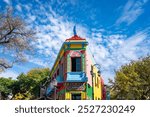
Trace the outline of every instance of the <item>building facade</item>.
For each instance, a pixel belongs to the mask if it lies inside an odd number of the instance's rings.
[[[99,69],[99,65],[95,63],[91,54],[88,48],[88,42],[84,39],[80,37],[75,33],[75,35],[64,42],[60,50],[56,60],[51,70],[50,77],[47,82],[46,85],[46,90],[45,94],[49,99],[66,100],[99,100],[103,99],[103,83],[104,85]]]

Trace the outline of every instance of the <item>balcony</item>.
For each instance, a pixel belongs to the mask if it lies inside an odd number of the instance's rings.
[[[68,71],[67,76],[66,82],[86,82],[87,80],[87,78],[85,72],[69,72]]]
[[[46,94],[47,96],[51,94],[53,92],[53,88],[49,86],[48,88],[47,86]]]
[[[56,77],[57,83],[62,83],[63,82],[63,78],[59,76]]]
[[[47,96],[54,92],[54,88],[57,84],[57,81],[55,79],[51,81],[46,90],[46,94]]]

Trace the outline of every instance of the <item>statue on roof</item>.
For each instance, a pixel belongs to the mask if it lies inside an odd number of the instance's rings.
[[[77,35],[76,30],[76,24],[73,29],[74,35]]]

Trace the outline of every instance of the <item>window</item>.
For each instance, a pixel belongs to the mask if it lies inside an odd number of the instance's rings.
[[[72,94],[72,98],[71,96],[72,100],[81,100],[81,93],[76,93]]]
[[[59,76],[59,68],[57,71],[57,76]]]
[[[59,74],[62,78],[63,76],[63,64],[60,64],[60,74]]]
[[[81,58],[79,57],[75,57],[77,58],[72,58],[72,72],[76,72],[81,71]]]

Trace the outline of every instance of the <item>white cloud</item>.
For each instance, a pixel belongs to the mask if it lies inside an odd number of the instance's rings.
[[[38,50],[37,51],[38,53],[44,56],[52,58],[51,60],[52,62],[50,63],[54,63],[55,60],[58,52],[62,45],[65,40],[65,39],[70,38],[73,34],[73,29],[74,23],[72,22],[68,22],[64,17],[60,16],[53,11],[53,10],[49,5],[48,9],[45,5],[44,7],[41,3],[40,10],[42,9],[46,12],[36,11],[38,10],[33,10],[32,12],[28,12],[27,19],[28,23],[30,23],[30,27],[36,31],[37,33],[38,31],[37,37],[36,35],[37,39],[36,43],[34,43],[35,47],[37,47]],[[77,33],[83,36],[84,38],[86,33],[86,29],[83,27],[79,25],[77,25]],[[42,22],[40,25],[39,21]],[[42,17],[47,17],[45,18],[40,18]],[[44,23],[44,24],[45,25],[41,24]],[[38,25],[33,25],[36,24]],[[35,17],[36,15],[36,19]]]
[[[28,23],[32,23],[36,20],[36,16],[34,15],[28,14],[27,17],[29,18]]]
[[[10,0],[3,0],[6,4],[10,5],[11,4]]]
[[[13,77],[11,78],[16,79],[19,74],[16,72],[11,70],[7,70],[7,71],[0,73],[0,77],[6,77],[4,78]]]
[[[31,10],[32,4],[28,4],[26,5],[21,5],[29,12]]]
[[[104,35],[104,32],[108,31],[107,30],[103,29],[92,29],[91,32],[80,24],[77,24],[77,31],[78,35],[88,40],[90,48],[94,57],[95,61],[102,66],[102,73],[107,83],[108,79],[109,78],[113,78],[114,74],[113,70],[118,68],[122,65],[126,63],[130,62],[130,60],[136,60],[140,55],[138,54],[142,51],[144,51],[141,45],[147,36],[147,32],[146,31],[142,31],[135,34],[129,37],[128,38],[126,34],[116,34]],[[44,9],[44,12],[40,12],[39,10],[34,10],[31,12],[27,13],[29,17],[28,18],[29,23],[30,21],[30,26],[38,32],[37,37],[37,42],[34,44],[36,48],[37,46],[37,51],[40,56],[44,56],[41,58],[34,58],[30,59],[30,62],[35,63],[33,64],[41,65],[45,67],[49,66],[52,67],[59,51],[65,39],[70,38],[73,34],[73,27],[75,23],[67,20],[65,17],[60,16],[50,7],[46,8],[48,7],[41,5],[40,10]],[[39,22],[39,21],[43,23],[36,23],[39,25],[34,25],[34,23]],[[132,7],[129,5],[125,6],[128,7]],[[30,18],[33,17],[36,16],[36,18]],[[50,58],[48,59],[44,60],[46,59],[44,58]],[[124,8],[127,9],[131,9],[129,8]],[[139,6],[137,2],[137,6]],[[149,51],[147,48],[147,52]],[[148,47],[148,45],[145,46]]]
[[[41,59],[37,58],[30,58],[29,62],[36,64],[41,66],[46,67],[49,65]]]
[[[22,12],[22,8],[21,5],[16,5],[16,9],[21,12]]]
[[[140,57],[142,56],[146,56],[150,51],[150,48],[149,43],[145,43],[145,40],[147,40],[149,34],[149,30],[148,28],[144,30],[136,33],[128,38],[127,35],[115,34],[103,36],[101,39],[101,43],[97,45],[97,40],[94,40],[95,37],[92,37],[92,38],[87,41],[89,41],[89,45],[96,62],[97,63],[101,65],[102,75],[104,76],[105,82],[107,82],[109,77],[113,79],[114,75],[114,70],[120,69],[119,68],[120,66],[130,62],[132,60],[136,60]],[[97,34],[94,34],[91,36],[95,36]],[[98,33],[97,31],[96,33]],[[148,49],[145,49],[146,48]]]
[[[70,2],[72,5],[76,5],[78,1],[79,0],[70,0]]]
[[[116,22],[116,24],[120,24],[123,23],[123,22],[128,24],[129,25],[135,21],[143,12],[144,10],[143,9],[143,5],[149,0],[140,0],[136,1],[132,0],[128,0],[128,1],[124,7],[123,10],[122,14]]]
[[[108,31],[104,29],[97,29],[95,28],[90,31],[80,24],[76,24],[77,26],[77,34],[82,37],[87,39],[88,42],[93,55],[96,62],[102,66],[102,74],[104,77],[106,83],[108,79],[109,78],[113,78],[114,74],[113,70],[118,68],[122,65],[126,63],[130,62],[130,60],[135,60],[142,55],[146,55],[149,51],[150,53],[150,48],[149,43],[144,42],[148,36],[148,34],[147,30],[140,31],[133,35],[129,37],[128,38],[126,34],[113,34],[105,35],[105,31],[106,33]],[[24,5],[25,9],[26,7],[27,12],[25,16],[25,20],[29,23],[30,27],[31,28],[38,32],[36,36],[37,38],[36,42],[34,43],[34,47],[37,47],[36,54],[31,57],[29,57],[29,62],[35,64],[40,65],[44,67],[52,67],[59,51],[65,39],[70,38],[73,34],[73,27],[76,23],[67,20],[66,16],[61,16],[58,14],[49,6],[42,4],[38,1],[39,5],[40,3],[40,7],[36,5],[34,9],[33,10],[31,5]],[[125,22],[129,24],[133,22],[140,14],[136,15],[135,18],[129,19],[128,18],[128,11],[130,15],[135,11],[140,13],[142,12],[142,8],[141,8],[146,2],[147,1],[139,2],[135,2],[135,5],[132,1],[131,3],[129,0],[124,9],[123,15],[118,19],[117,23],[120,23]],[[30,12],[30,8],[31,10],[32,8],[32,12]]]

